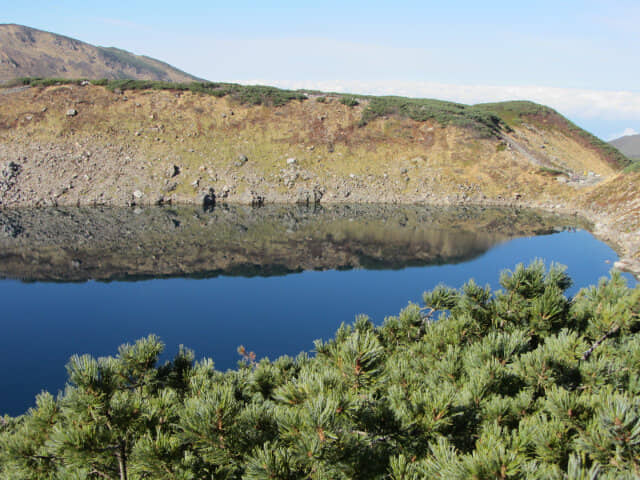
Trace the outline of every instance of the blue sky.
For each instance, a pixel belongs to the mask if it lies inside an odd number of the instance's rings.
[[[554,107],[580,125],[604,138],[640,131],[640,1],[584,1],[460,1],[442,2],[398,0],[394,2],[334,1],[317,2],[291,1],[199,1],[181,2],[115,1],[100,3],[58,0],[25,2],[5,2],[0,12],[0,23],[18,23],[70,36],[93,44],[114,46],[158,58],[205,79],[368,93],[434,97],[470,103],[509,99],[530,99]]]

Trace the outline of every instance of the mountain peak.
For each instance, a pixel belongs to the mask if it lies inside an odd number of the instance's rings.
[[[633,135],[629,135],[618,138],[609,142],[619,150],[625,155],[630,158],[635,159],[640,159],[640,134]]]
[[[131,79],[182,82],[195,81],[199,79],[158,60],[145,56],[138,55],[113,47],[98,47],[76,39],[16,24],[0,24],[0,83],[23,77],[40,77],[105,79]]]

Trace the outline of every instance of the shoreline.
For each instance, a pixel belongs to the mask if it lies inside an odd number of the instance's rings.
[[[186,91],[152,90],[111,91],[102,86],[70,84],[27,88],[0,97],[0,208],[65,206],[208,205],[219,203],[246,205],[285,204],[374,204],[529,208],[578,216],[593,224],[592,234],[613,247],[621,258],[617,265],[640,276],[640,201],[636,186],[640,184],[640,172],[623,173],[612,151],[550,109],[525,102],[511,102],[493,105],[505,125],[497,136],[443,120],[443,113],[419,120],[395,113],[366,117],[373,98],[362,98],[358,105],[348,106],[332,95],[274,106],[242,103],[230,97],[219,97]]]
[[[456,201],[449,198],[434,199],[428,202],[418,202],[400,198],[388,202],[356,201],[349,201],[330,199],[316,202],[284,201],[275,202],[266,200],[265,195],[259,203],[234,200],[215,200],[207,205],[208,200],[198,197],[185,201],[156,204],[148,202],[134,202],[118,205],[111,202],[97,203],[77,203],[73,205],[57,205],[36,206],[32,204],[21,204],[9,206],[0,206],[0,212],[30,208],[41,209],[61,207],[72,208],[87,208],[110,207],[118,208],[185,207],[217,208],[227,206],[241,206],[259,208],[267,206],[337,206],[344,205],[373,206],[377,205],[386,206],[393,205],[431,208],[436,207],[504,208],[528,210],[579,218],[589,225],[588,231],[615,251],[619,258],[612,267],[631,274],[640,280],[640,262],[633,257],[640,251],[640,238],[634,235],[621,232],[615,228],[615,219],[592,210],[567,206],[561,203],[540,203],[520,200],[512,201],[492,199]]]

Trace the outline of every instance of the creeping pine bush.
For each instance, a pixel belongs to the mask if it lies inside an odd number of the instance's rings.
[[[146,80],[124,79],[115,80],[99,79],[88,82],[94,85],[102,86],[112,91],[119,90],[167,90],[180,92],[186,91],[219,97],[228,97],[241,104],[255,105],[282,106],[294,100],[304,101],[308,96],[299,91],[294,91],[265,86],[242,85],[229,83],[207,82],[192,82],[184,83]],[[78,85],[83,84],[85,80],[71,79],[26,77],[13,80],[12,85],[38,86],[42,87],[66,84]]]
[[[342,96],[340,99],[340,103],[349,107],[354,107],[359,105],[359,102],[357,98],[353,96]]]
[[[181,347],[173,361],[160,365],[157,360],[164,346],[155,335],[121,347],[115,357],[73,356],[67,366],[68,382],[64,393],[56,399],[46,392],[38,396],[36,406],[18,418],[5,417],[0,424],[0,477],[6,479],[371,479],[631,479],[640,477],[640,289],[629,289],[618,273],[569,299],[565,293],[572,282],[561,267],[535,263],[502,273],[497,293],[470,280],[460,291],[442,286],[424,294],[424,305],[412,304],[377,327],[364,315],[338,329],[333,339],[315,342],[315,356],[282,357],[274,361],[245,359],[235,371],[218,372],[210,359],[194,361],[194,353]]]
[[[472,106],[456,103],[431,99],[420,99],[392,96],[380,96],[378,97],[367,97],[369,101],[362,114],[360,125],[363,126],[378,118],[393,115],[411,119],[419,122],[434,121],[442,125],[452,125],[473,130],[482,137],[492,137],[500,134],[503,129],[509,130],[502,118],[492,111],[478,106]]]

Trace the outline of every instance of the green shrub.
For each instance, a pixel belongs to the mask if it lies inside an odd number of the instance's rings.
[[[390,96],[383,97],[367,97],[369,103],[364,110],[360,124],[364,125],[380,117],[395,115],[421,122],[434,121],[442,125],[452,125],[475,130],[482,136],[494,136],[498,134],[503,124],[499,116],[491,112],[471,106],[456,103],[430,99],[418,99]]]
[[[28,86],[41,87],[45,87],[59,85],[79,85],[86,80],[80,79],[50,78],[29,77],[23,77],[14,80],[6,85],[9,86],[16,86],[21,85]]]
[[[293,100],[303,101],[307,98],[304,92],[279,89],[274,87],[260,86],[248,86],[226,83],[202,82],[179,83],[145,80],[123,79],[114,80],[101,79],[89,81],[92,85],[103,86],[112,91],[119,90],[123,91],[130,90],[155,90],[188,91],[220,97],[229,97],[241,104],[258,105],[281,106]],[[70,79],[55,79],[24,78],[16,80],[17,84],[43,87],[55,85],[80,85],[84,80]]]
[[[551,176],[568,175],[563,171],[559,169],[548,167],[543,166],[538,169],[540,174]]]
[[[59,399],[43,392],[26,415],[0,421],[0,478],[207,478],[252,479],[337,478],[341,479],[496,478],[636,478],[640,473],[640,288],[631,291],[618,274],[569,298],[564,294],[572,282],[561,267],[536,263],[501,274],[501,291],[493,292],[470,281],[460,291],[442,286],[424,294],[425,306],[411,305],[378,327],[362,315],[351,325],[342,325],[331,340],[315,342],[316,355],[255,361],[249,354],[235,371],[216,372],[210,359],[195,363],[193,353],[181,348],[171,363],[157,363],[164,345],[154,336],[120,347],[116,357],[73,356],[68,364],[69,384]]]
[[[623,171],[623,173],[627,174],[636,172],[640,171],[640,160],[633,160]]]
[[[359,101],[355,97],[351,96],[342,96],[340,99],[340,103],[349,107],[354,107],[359,105]]]

